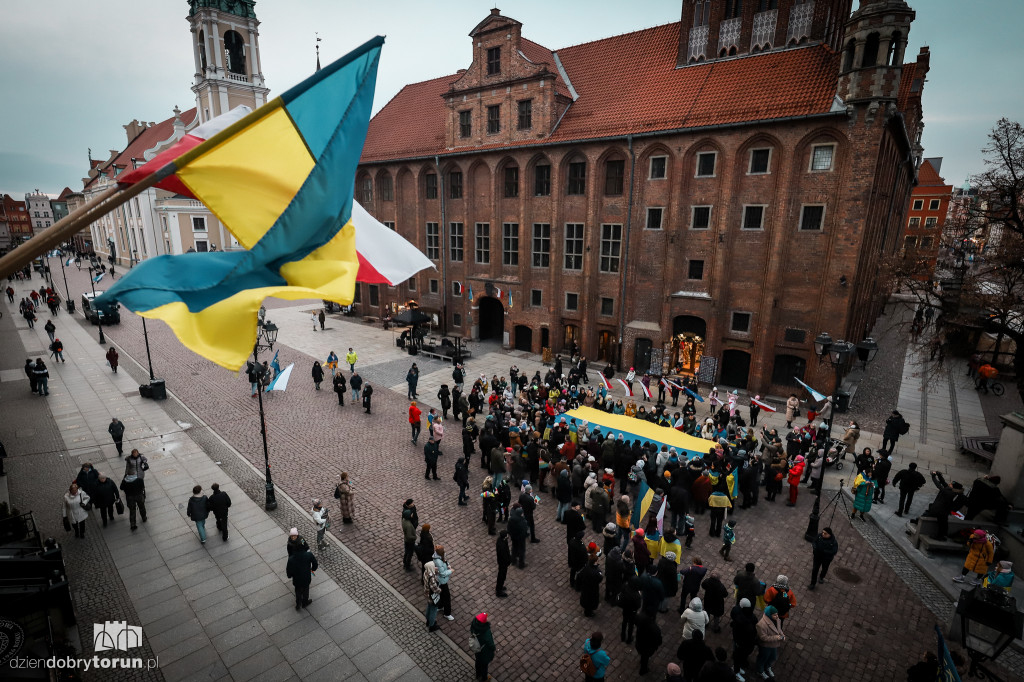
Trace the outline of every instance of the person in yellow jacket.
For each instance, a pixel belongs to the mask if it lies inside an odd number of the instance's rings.
[[[351,346],[345,357],[346,361],[350,366],[350,371],[354,372],[355,371],[354,367],[357,360],[357,355]]]
[[[681,543],[676,536],[674,529],[666,529],[661,539],[658,554],[663,557],[668,555],[669,551],[675,554],[675,561],[677,565],[681,562],[682,556],[682,547]]]
[[[953,578],[954,582],[962,583],[967,582],[972,585],[980,585],[988,572],[990,564],[994,557],[994,547],[985,530],[977,528],[972,534],[968,542],[968,553],[961,571],[960,575]],[[967,573],[973,571],[978,579],[966,579]]]

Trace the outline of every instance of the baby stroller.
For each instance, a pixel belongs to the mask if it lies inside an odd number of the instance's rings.
[[[825,457],[824,466],[829,466],[834,465],[837,470],[842,470],[847,448],[846,442],[833,438],[828,438],[826,445],[827,445]]]

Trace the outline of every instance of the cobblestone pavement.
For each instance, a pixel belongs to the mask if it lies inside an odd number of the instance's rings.
[[[561,679],[574,676],[582,641],[595,628],[607,632],[613,659],[609,679],[633,678],[637,655],[613,636],[619,625],[619,611],[602,604],[595,619],[584,618],[575,593],[568,588],[563,528],[553,520],[554,500],[545,495],[537,515],[540,544],[528,546],[528,569],[511,569],[508,600],[493,600],[494,544],[480,523],[478,501],[465,508],[455,506],[456,487],[450,479],[455,455],[461,448],[457,438],[445,437],[440,482],[421,479],[422,451],[408,443],[405,395],[377,387],[372,416],[350,404],[339,408],[333,392],[314,391],[308,373],[313,358],[282,346],[281,363],[298,362],[289,391],[266,399],[269,444],[276,483],[304,505],[313,496],[329,498],[336,475],[344,468],[355,478],[357,498],[357,524],[333,529],[341,541],[406,599],[419,606],[424,602],[417,578],[401,569],[400,507],[406,497],[417,499],[421,521],[430,522],[435,540],[446,545],[455,572],[452,582],[454,622],[441,621],[442,630],[463,647],[472,614],[482,610],[490,612],[499,653],[491,670],[499,679]],[[789,627],[790,640],[776,669],[785,679],[834,680],[839,669],[844,679],[898,679],[923,651],[932,649],[932,625],[941,622],[906,583],[840,514],[831,521],[842,546],[830,583],[811,593],[806,591],[811,556],[803,536],[811,500],[804,491],[796,509],[763,502],[754,510],[738,512],[738,542],[730,565],[718,560],[718,543],[702,532],[708,522],[700,516],[694,551],[728,580],[746,560],[757,562],[759,576],[770,580],[779,572],[790,576],[799,601]],[[254,401],[249,398],[246,381],[186,352],[160,323],[149,324],[155,371],[178,397],[223,439],[262,469],[262,450]],[[109,336],[134,357],[145,363],[139,319],[125,314],[123,325],[109,330]],[[651,664],[656,672],[673,658],[681,630],[673,611],[661,619],[665,643]],[[408,640],[396,637],[417,661],[435,654],[411,629]],[[720,634],[710,634],[710,645],[728,645],[728,627]],[[261,493],[258,478],[240,484],[255,498]],[[309,534],[313,525],[307,519],[285,517]],[[477,490],[483,474],[474,464],[470,487]],[[342,556],[334,571],[351,572],[351,564]],[[885,594],[885,618],[878,618],[878,598]],[[402,612],[396,620],[423,626]],[[339,334],[338,353],[347,345],[345,336]],[[381,355],[382,363],[398,359]]]

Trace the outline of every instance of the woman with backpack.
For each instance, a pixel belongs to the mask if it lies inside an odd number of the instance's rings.
[[[477,615],[471,623],[469,647],[475,658],[476,679],[481,682],[491,679],[488,673],[488,668],[495,655],[496,649],[487,613],[482,612]]]
[[[788,583],[788,577],[782,574],[778,575],[775,583],[766,589],[763,598],[766,605],[774,608],[778,615],[780,622],[780,629],[792,608],[796,606],[796,601],[795,596]]]
[[[580,661],[580,671],[584,673],[586,682],[594,682],[598,680],[604,680],[607,667],[611,661],[610,655],[602,648],[603,640],[603,632],[597,631],[592,633],[591,637],[584,642],[582,655]]]

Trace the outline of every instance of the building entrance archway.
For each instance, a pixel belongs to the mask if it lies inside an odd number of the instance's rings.
[[[705,348],[706,329],[707,325],[703,318],[687,315],[678,315],[673,320],[673,332],[671,352],[671,365],[677,373],[689,375],[696,375],[699,370],[700,364]]]
[[[498,299],[491,297],[480,297],[478,304],[478,314],[479,340],[497,339],[502,342],[504,331],[504,307]]]

